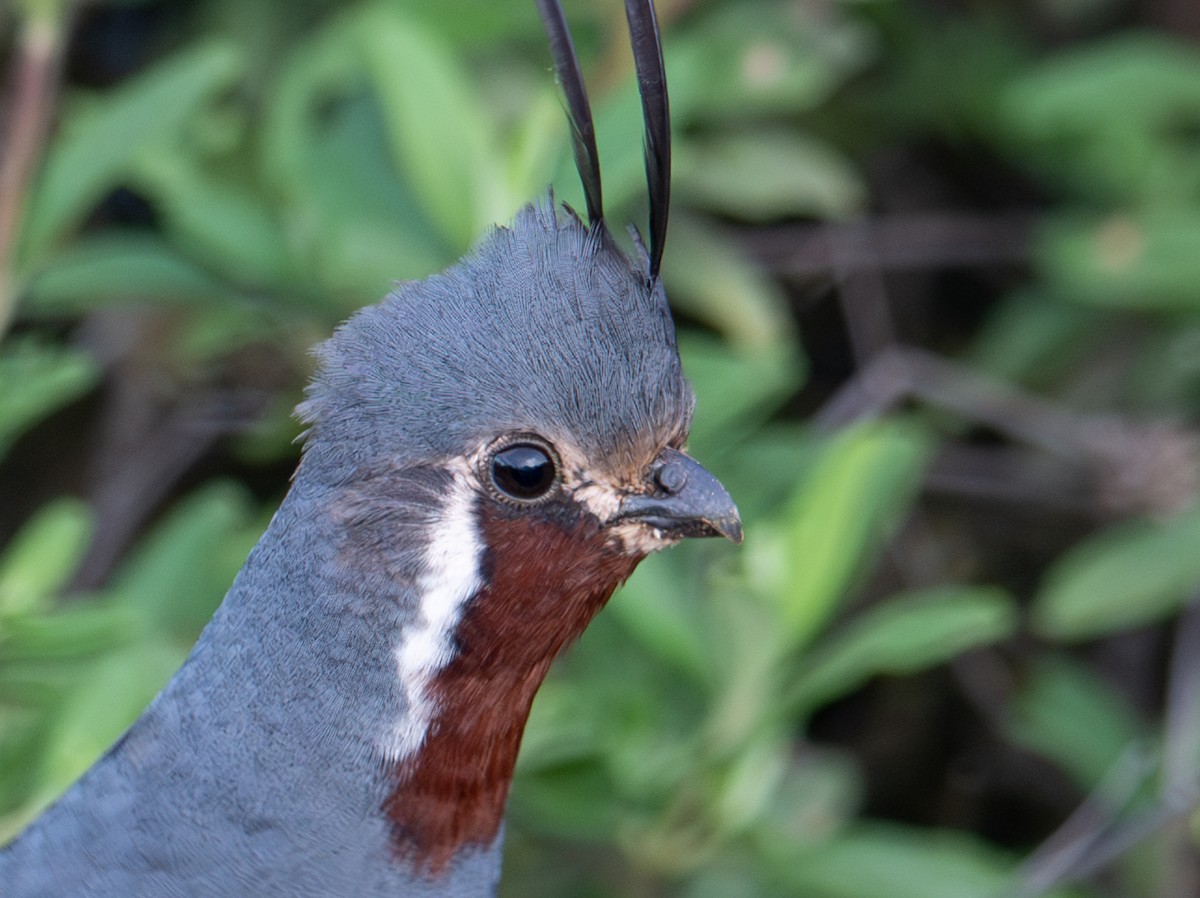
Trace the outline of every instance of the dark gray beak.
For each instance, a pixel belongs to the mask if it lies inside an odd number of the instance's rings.
[[[651,494],[630,496],[623,500],[617,518],[639,520],[673,537],[705,537],[722,536],[738,544],[742,539],[741,519],[733,500],[718,480],[697,462],[682,452],[667,448],[659,455],[652,472],[656,491]]]

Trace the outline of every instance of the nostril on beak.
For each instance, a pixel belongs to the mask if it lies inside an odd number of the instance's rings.
[[[681,465],[670,461],[660,467],[655,474],[655,479],[658,486],[668,494],[678,494],[687,484],[687,474]]]

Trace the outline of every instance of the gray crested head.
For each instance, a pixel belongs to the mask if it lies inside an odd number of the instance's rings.
[[[554,207],[553,198],[521,209],[510,227],[496,228],[472,252],[445,272],[400,286],[381,303],[357,312],[318,350],[319,368],[299,412],[310,426],[302,469],[306,477],[334,487],[378,466],[402,467],[466,456],[491,439],[510,432],[532,431],[557,444],[563,441],[595,463],[611,470],[643,467],[664,445],[682,446],[690,423],[693,396],[682,374],[671,317],[661,283],[633,265],[601,221],[588,228],[570,210]]]

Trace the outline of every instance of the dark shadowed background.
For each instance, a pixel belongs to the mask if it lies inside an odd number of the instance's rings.
[[[511,801],[505,895],[714,898],[989,898],[1045,895],[1111,898],[1200,895],[1200,609],[1200,5],[1191,0],[659,0],[675,120],[675,200],[664,271],[699,403],[691,448],[740,501],[745,545],[692,544],[648,560],[547,682],[534,708]],[[0,829],[6,841],[113,741],[181,661],[283,494],[298,453],[293,409],[313,361],[306,351],[352,310],[447,264],[553,182],[560,199],[582,205],[543,36],[532,0],[2,0],[0,17]],[[610,221],[645,220],[640,121],[619,2],[567,2],[594,100]]]

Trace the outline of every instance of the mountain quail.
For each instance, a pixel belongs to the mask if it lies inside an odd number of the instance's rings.
[[[525,208],[456,265],[355,314],[319,350],[320,365],[299,412],[308,425],[303,457],[287,496],[183,667],[131,729],[54,805],[0,854],[0,896],[478,896],[494,894],[499,874],[503,811],[530,702],[554,658],[585,626],[646,554],[693,536],[742,537],[737,509],[717,480],[683,452],[693,408],[659,274],[667,222],[670,164],[668,106],[658,28],[651,0],[625,0],[645,118],[650,235],[632,263],[605,226],[592,117],[574,49],[558,0],[538,0],[564,92],[587,209],[587,223],[549,198]]]

